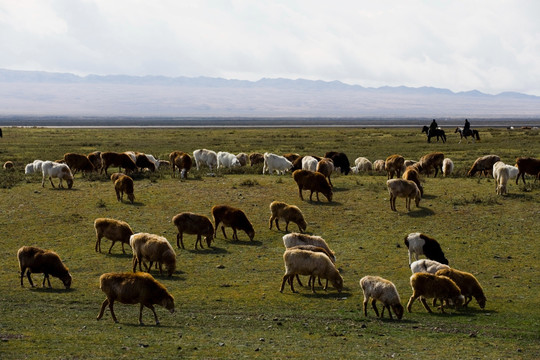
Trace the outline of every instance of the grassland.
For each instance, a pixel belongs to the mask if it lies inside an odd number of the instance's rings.
[[[4,136],[0,141],[0,161],[11,160],[16,163],[17,173],[0,172],[0,260],[0,359],[172,358],[391,358],[518,358],[535,359],[540,357],[540,272],[538,258],[540,251],[540,185],[529,178],[527,186],[510,184],[508,197],[495,196],[493,179],[464,177],[467,169],[478,156],[495,153],[509,164],[518,156],[540,156],[540,136],[539,132],[482,129],[482,142],[457,144],[457,137],[450,136],[448,142],[427,144],[419,129],[204,129],[74,129],[4,128]],[[117,203],[111,181],[97,175],[84,177],[77,173],[73,190],[54,190],[48,184],[42,189],[40,175],[23,176],[24,165],[36,159],[60,159],[65,152],[116,151],[136,150],[164,158],[173,150],[192,151],[200,147],[233,152],[291,152],[320,155],[329,150],[345,151],[351,160],[361,155],[375,161],[396,152],[411,160],[431,151],[442,151],[456,163],[455,175],[447,178],[424,178],[426,194],[419,207],[407,214],[403,198],[397,201],[398,212],[390,212],[384,174],[335,176],[334,203],[301,201],[291,176],[260,175],[261,168],[220,172],[212,178],[206,169],[192,172],[186,182],[171,177],[168,171],[135,177],[136,204]],[[131,253],[123,254],[116,244],[112,255],[95,252],[94,218],[109,217],[126,220],[134,230],[161,234],[175,244],[176,231],[170,218],[183,210],[209,215],[211,206],[224,202],[242,208],[255,226],[256,236],[252,243],[240,232],[240,241],[225,240],[219,233],[213,248],[194,251],[194,236],[184,236],[185,250],[177,249],[177,272],[172,279],[152,273],[175,297],[177,311],[172,315],[157,307],[162,326],[154,326],[150,311],[144,310],[145,327],[137,326],[138,307],[118,304],[115,310],[120,323],[115,325],[108,312],[99,323],[95,319],[104,296],[98,286],[98,278],[103,272],[131,270]],[[468,308],[429,315],[418,302],[402,321],[378,320],[370,309],[366,318],[361,312],[363,298],[357,281],[366,274],[380,275],[395,282],[404,304],[411,294],[404,235],[418,230],[437,238],[452,266],[475,274],[484,287],[488,301],[484,311],[473,301]],[[283,271],[281,231],[268,229],[269,203],[275,199],[300,206],[307,218],[308,232],[323,236],[335,251],[346,289],[340,294],[331,289],[313,294],[306,288],[297,287],[300,293],[278,292]],[[74,275],[73,288],[65,291],[58,279],[52,279],[53,289],[21,287],[15,253],[21,245],[35,245],[56,250]],[[36,274],[33,281],[41,284],[41,275]]]

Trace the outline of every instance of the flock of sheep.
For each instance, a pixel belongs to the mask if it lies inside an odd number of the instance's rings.
[[[447,176],[453,171],[453,163],[440,152],[428,153],[417,162],[407,161],[400,155],[391,155],[385,161],[377,160],[373,164],[365,158],[357,158],[352,168],[345,153],[331,152],[322,157],[293,154],[233,154],[200,149],[193,152],[196,167],[207,166],[212,170],[216,168],[247,165],[248,159],[252,164],[263,163],[263,172],[282,174],[290,170],[303,200],[302,190],[310,191],[310,202],[314,191],[318,201],[321,192],[330,203],[333,195],[330,177],[335,170],[345,174],[367,170],[386,171],[388,175],[387,185],[390,196],[391,209],[396,211],[395,202],[397,197],[405,197],[408,211],[413,198],[418,206],[424,191],[420,181],[420,174],[428,176],[434,171],[436,177],[439,172]],[[114,301],[130,304],[140,304],[139,324],[142,323],[142,311],[145,306],[152,310],[157,325],[159,323],[153,305],[158,304],[174,312],[174,299],[164,286],[142,270],[143,265],[148,273],[154,264],[162,275],[164,266],[168,276],[172,276],[176,268],[176,255],[173,247],[166,238],[150,233],[134,233],[127,223],[116,219],[98,218],[94,223],[97,238],[95,246],[96,252],[101,252],[101,239],[106,238],[112,241],[109,253],[116,242],[120,242],[124,253],[124,244],[129,244],[133,253],[132,273],[108,273],[101,276],[100,287],[106,295],[97,319],[102,317],[106,307],[110,309],[113,320],[117,321],[113,308]],[[484,308],[486,300],[481,286],[472,274],[450,268],[438,242],[423,233],[411,233],[404,240],[409,252],[409,264],[413,273],[410,282],[413,293],[407,305],[408,312],[418,297],[428,312],[432,312],[425,299],[432,298],[434,303],[440,300],[440,307],[466,305],[474,296],[480,306]],[[288,284],[294,293],[294,279],[302,286],[299,275],[309,275],[308,284],[315,293],[315,280],[325,279],[339,292],[343,289],[343,279],[337,267],[335,254],[322,237],[304,234],[307,225],[300,208],[276,200],[270,204],[269,229],[275,224],[280,231],[279,220],[285,221],[285,231],[289,232],[289,223],[297,224],[299,232],[283,235],[285,273],[282,279],[280,291]],[[58,162],[36,160],[26,166],[25,173],[42,172],[42,187],[48,177],[54,188],[53,177],[66,182],[69,189],[73,186],[73,172],[99,171],[106,174],[109,166],[118,166],[128,173],[143,168],[154,171],[165,165],[171,167],[174,177],[177,169],[182,177],[187,177],[193,162],[189,153],[175,151],[171,153],[168,161],[158,160],[151,155],[132,152],[119,153],[95,152],[88,155],[68,153]],[[234,240],[238,240],[237,230],[244,231],[251,241],[255,235],[254,227],[242,210],[226,205],[217,205],[212,208],[213,223],[207,216],[186,212],[175,215],[171,220],[177,229],[177,248],[184,248],[183,234],[197,235],[195,249],[203,246],[203,238],[209,248],[220,226],[226,239],[225,227],[232,227]],[[71,286],[72,277],[56,252],[23,245],[17,253],[20,269],[21,287],[25,273],[32,287],[31,273],[42,273],[50,288],[49,275],[59,278],[67,289]],[[476,160],[469,172],[470,177],[477,172],[492,172],[496,180],[496,192],[504,195],[508,179],[523,177],[524,172],[540,177],[540,159],[518,158],[515,167],[504,164],[497,155],[489,155]],[[386,308],[392,319],[391,309],[400,320],[404,311],[397,289],[391,281],[375,276],[365,276],[359,282],[364,294],[363,310],[367,317],[367,304],[370,298],[375,312],[379,316],[376,301],[383,303],[382,317]],[[133,179],[125,173],[115,173],[111,176],[119,202],[125,194],[131,202],[135,201]],[[418,255],[424,254],[428,259],[418,260]],[[411,263],[413,253],[417,261]]]

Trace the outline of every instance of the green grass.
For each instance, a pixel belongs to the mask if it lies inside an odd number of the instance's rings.
[[[509,196],[496,196],[493,178],[465,178],[465,173],[477,157],[495,152],[510,165],[519,156],[538,156],[540,135],[532,132],[485,129],[481,131],[482,142],[457,144],[458,138],[449,136],[449,142],[427,144],[419,129],[153,129],[76,129],[6,128],[0,143],[0,161],[13,160],[16,172],[0,171],[0,225],[2,242],[0,276],[0,359],[86,358],[238,358],[380,358],[540,358],[539,241],[540,185],[528,177],[526,186],[509,183]],[[384,175],[374,173],[334,177],[334,203],[301,201],[291,176],[260,175],[262,169],[245,168],[219,172],[212,178],[207,169],[193,170],[186,181],[171,177],[168,171],[135,177],[136,204],[117,203],[112,184],[103,176],[76,177],[73,190],[54,190],[48,183],[42,188],[40,175],[23,176],[24,165],[36,159],[60,159],[65,152],[117,151],[136,150],[164,158],[173,150],[190,151],[204,147],[217,151],[319,154],[332,150],[346,151],[351,161],[362,155],[373,161],[397,152],[412,160],[432,151],[442,151],[455,162],[455,174],[447,178],[424,178],[425,196],[418,207],[407,213],[404,198],[397,201],[398,212],[390,211]],[[437,238],[452,266],[475,274],[483,286],[488,300],[485,310],[480,310],[474,299],[468,308],[429,315],[418,302],[402,321],[378,320],[370,308],[366,318],[361,311],[363,297],[357,281],[366,274],[383,276],[396,284],[404,306],[411,294],[407,254],[402,238],[418,230]],[[115,308],[120,324],[114,324],[107,309],[102,321],[95,320],[104,297],[97,282],[103,272],[131,270],[131,251],[124,256],[118,243],[111,254],[96,253],[93,220],[99,216],[126,220],[134,230],[164,235],[177,250],[177,271],[172,279],[151,272],[175,296],[176,312],[172,315],[160,306],[156,309],[162,325],[156,328],[149,309],[143,311],[144,327],[137,326],[138,306],[117,304]],[[273,199],[300,206],[308,223],[307,232],[324,237],[335,252],[345,287],[341,295],[332,289],[311,294],[308,288],[297,287],[299,293],[279,292],[283,271],[283,232],[268,229],[269,205]],[[240,231],[240,241],[225,240],[220,232],[212,249],[194,250],[195,236],[184,235],[185,251],[176,248],[176,230],[170,218],[185,210],[210,216],[211,206],[223,203],[241,207],[255,226],[256,235],[253,243]],[[73,289],[65,291],[58,279],[52,278],[53,289],[20,287],[16,251],[22,245],[35,245],[56,250],[73,273]],[[33,282],[41,284],[42,276],[36,273]],[[108,249],[110,242],[106,239],[101,249]]]

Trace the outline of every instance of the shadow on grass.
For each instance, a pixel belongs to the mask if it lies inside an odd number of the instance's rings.
[[[262,246],[262,241],[253,240],[253,241],[248,240],[242,241],[244,240],[234,240],[224,239],[228,244],[237,245],[257,246]]]
[[[317,201],[315,200],[311,201],[307,198],[304,198],[303,202],[308,203],[312,205],[323,206],[329,206],[331,207],[336,206],[340,206],[343,204],[334,200],[331,202],[325,201],[327,200],[321,201]]]
[[[194,250],[196,249],[186,250],[190,253],[195,254],[201,254],[203,255],[208,254],[206,255],[215,254],[225,254],[229,253],[226,249],[213,246],[209,248],[207,247],[203,249]]]
[[[105,255],[110,257],[117,258],[130,258],[130,260],[133,256],[132,254],[126,253],[125,254],[121,253],[110,253],[110,254],[106,252]]]
[[[405,214],[407,215],[414,218],[419,218],[423,217],[432,216],[435,214],[433,210],[424,207],[420,207],[418,208],[414,208],[416,209],[406,213]]]
[[[298,289],[295,289],[299,295],[310,298],[331,299],[338,300],[342,298],[347,298],[353,295],[352,294],[351,292],[343,291],[339,293],[334,289],[329,286],[329,289],[326,291],[322,289],[315,289],[316,293],[312,293],[311,290],[306,288],[307,292],[299,292]],[[285,294],[285,289],[284,292]]]
[[[40,286],[31,288],[29,289],[32,291],[43,293],[71,293],[77,291],[75,288],[71,287],[69,289],[63,288],[65,287],[59,288],[53,288],[55,287],[50,288],[46,287],[44,288]]]
[[[439,197],[435,195],[425,194],[423,195],[422,196],[422,200],[425,199],[435,199]]]

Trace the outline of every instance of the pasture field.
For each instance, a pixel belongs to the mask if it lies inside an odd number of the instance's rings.
[[[510,181],[508,196],[496,196],[493,178],[466,178],[466,172],[477,157],[494,153],[511,165],[517,156],[540,156],[540,132],[488,128],[480,130],[481,142],[458,144],[458,136],[449,132],[448,143],[428,143],[418,129],[307,128],[251,129],[82,129],[4,128],[4,137],[0,139],[0,161],[14,160],[17,172],[0,171],[0,341],[0,359],[175,358],[384,358],[540,359],[540,238],[540,185],[528,177],[526,186]],[[169,170],[135,175],[135,204],[117,203],[112,183],[105,176],[76,174],[73,190],[53,190],[48,182],[42,189],[40,175],[23,176],[25,164],[35,159],[50,160],[61,159],[66,152],[88,153],[92,151],[141,151],[163,159],[173,150],[191,151],[204,147],[215,151],[320,154],[333,150],[346,152],[351,162],[360,155],[373,161],[397,153],[414,160],[429,152],[440,151],[455,161],[455,173],[449,177],[424,177],[425,196],[418,207],[407,213],[404,199],[397,199],[397,212],[390,211],[385,174],[369,173],[334,177],[334,202],[301,201],[292,176],[261,175],[261,167],[220,171],[209,177],[208,169],[192,170],[187,180],[172,178]],[[378,275],[395,282],[404,307],[411,294],[407,253],[403,240],[408,233],[421,231],[439,240],[451,266],[474,274],[483,286],[488,302],[482,311],[474,299],[467,308],[428,314],[418,301],[401,321],[377,318],[370,307],[366,318],[362,312],[363,295],[358,283],[364,275]],[[152,273],[175,297],[176,312],[172,314],[156,305],[161,326],[155,326],[150,310],[144,309],[143,318],[147,326],[139,326],[137,305],[115,304],[119,324],[113,322],[108,309],[100,322],[95,320],[105,296],[99,288],[98,279],[103,272],[131,270],[131,252],[128,246],[124,256],[118,243],[108,255],[110,240],[103,239],[103,253],[96,253],[93,220],[99,216],[126,220],[136,232],[149,232],[163,235],[174,245],[177,255],[177,271],[171,279],[152,269]],[[344,279],[344,290],[339,294],[332,288],[312,294],[307,287],[295,287],[300,293],[278,292],[284,274],[282,232],[268,229],[269,205],[273,199],[300,206],[308,223],[307,232],[324,237],[336,254],[338,267]],[[244,232],[239,232],[239,241],[224,238],[220,231],[211,249],[194,251],[194,235],[184,235],[185,250],[176,248],[176,230],[170,219],[179,212],[190,211],[210,216],[211,206],[224,203],[242,208],[253,224],[257,235],[251,243]],[[53,289],[29,288],[27,279],[21,289],[16,253],[22,245],[35,245],[57,251],[74,276],[71,290],[65,290],[58,278],[51,278]],[[41,285],[42,274],[33,274],[34,282]]]

